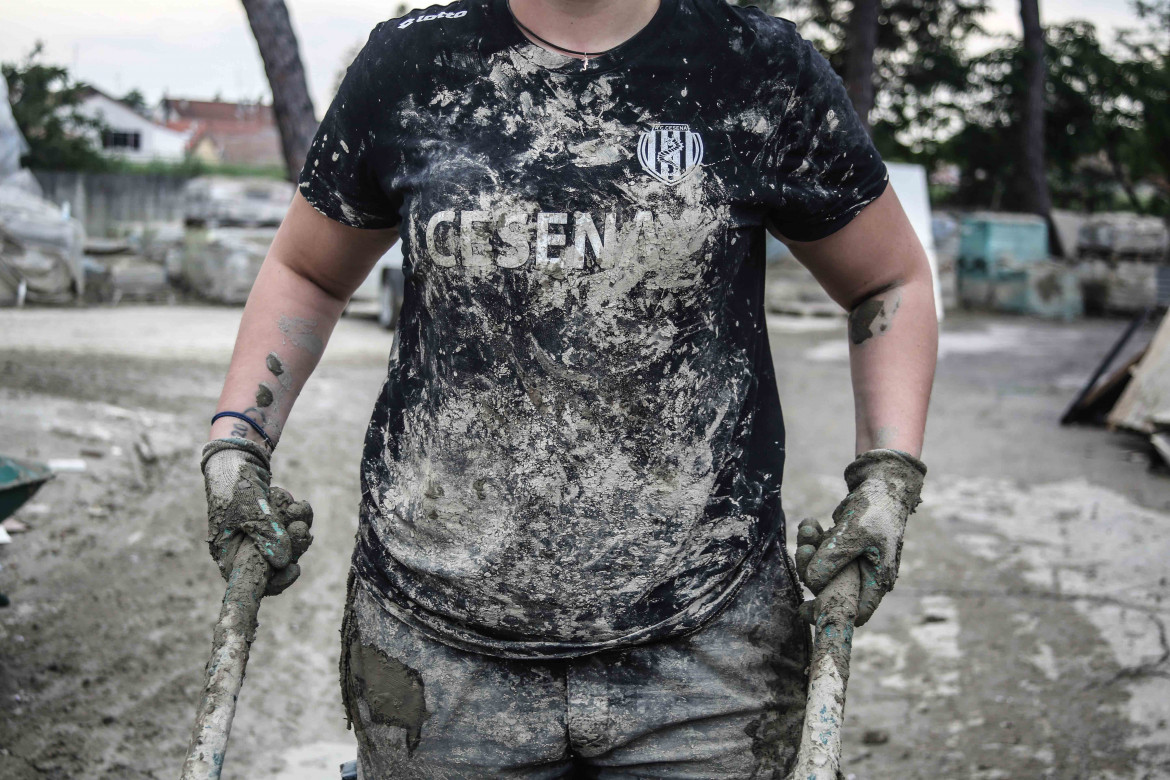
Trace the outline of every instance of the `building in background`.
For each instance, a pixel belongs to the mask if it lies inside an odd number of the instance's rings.
[[[284,166],[278,129],[275,123],[272,106],[261,103],[235,103],[219,101],[205,101],[176,98],[164,98],[159,107],[160,118],[169,128],[189,134],[188,151],[195,158],[210,164],[242,165],[259,167]]]
[[[135,162],[165,161],[178,163],[185,158],[190,140],[190,133],[176,128],[172,128],[139,113],[128,105],[90,86],[83,102],[78,108],[78,113],[99,121],[106,127],[99,136],[93,139],[105,155]]]

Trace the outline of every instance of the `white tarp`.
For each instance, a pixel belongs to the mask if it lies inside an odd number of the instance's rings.
[[[15,122],[9,101],[6,79],[0,77],[0,180],[20,170],[20,159],[28,150],[28,145]]]
[[[891,186],[901,203],[915,232],[920,240],[926,252],[932,272],[937,318],[941,322],[944,316],[943,301],[939,277],[939,265],[933,236],[928,182],[925,167],[918,165],[891,163],[887,165]]]
[[[20,168],[20,158],[28,151],[28,145],[16,124],[9,101],[6,81],[0,77],[0,303],[23,303],[26,299],[32,302],[58,303],[70,301],[85,290],[81,265],[85,234],[80,222],[69,217],[55,204],[43,198],[42,190],[30,172]]]
[[[80,221],[66,216],[60,207],[39,195],[39,187],[29,171],[23,170],[0,179],[0,264],[5,272],[0,275],[0,303],[20,302],[26,299],[30,302],[62,303],[84,293],[82,262],[85,233]]]

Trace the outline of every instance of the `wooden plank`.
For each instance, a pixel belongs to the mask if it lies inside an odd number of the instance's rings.
[[[1160,326],[1143,359],[1134,372],[1133,378],[1108,418],[1109,426],[1132,430],[1149,435],[1156,431],[1151,418],[1170,407],[1170,316],[1164,316]]]
[[[1151,435],[1151,443],[1157,453],[1162,459],[1167,466],[1170,466],[1170,434],[1162,433]]]
[[[1152,312],[1147,308],[1133,319],[1094,372],[1092,376],[1061,418],[1061,424],[1065,425],[1081,422],[1091,422],[1099,425],[1115,404],[1131,378],[1131,370],[1144,355],[1144,350],[1132,358],[1120,369],[1114,372],[1102,385],[1098,385],[1099,381],[1139,328],[1145,324]]]
[[[1073,404],[1061,419],[1061,425],[1076,424],[1104,424],[1106,417],[1114,407],[1131,380],[1134,370],[1145,354],[1144,349],[1126,361],[1103,381],[1096,385]]]

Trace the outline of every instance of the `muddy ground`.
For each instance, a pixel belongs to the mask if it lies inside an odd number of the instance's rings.
[[[870,625],[858,632],[848,711],[846,770],[856,778],[1170,778],[1170,653],[1166,633],[1170,537],[1170,476],[1150,470],[1141,441],[1095,429],[1061,429],[1056,420],[1124,323],[1043,324],[1025,320],[961,316],[947,322],[925,458],[931,469],[923,507],[911,521],[900,582]],[[42,459],[83,459],[86,471],[59,474],[17,516],[32,528],[0,550],[0,589],[13,600],[0,614],[0,778],[174,778],[181,763],[222,585],[204,547],[203,495],[196,457],[228,358],[239,310],[181,307],[0,311],[0,453]],[[289,594],[266,602],[224,776],[238,780],[329,780],[355,747],[343,721],[335,673],[344,581],[356,520],[358,454],[366,420],[381,379],[390,337],[368,321],[347,318],[295,411],[275,462],[277,481],[313,503],[318,517],[303,579]],[[786,502],[790,517],[827,516],[842,494],[841,471],[852,454],[852,411],[842,326],[775,320],[772,341],[790,431]]]

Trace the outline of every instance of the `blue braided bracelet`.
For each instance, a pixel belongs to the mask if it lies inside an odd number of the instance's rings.
[[[225,411],[214,415],[211,421],[212,425],[218,420],[222,418],[233,418],[241,420],[249,424],[262,438],[268,446],[274,452],[276,445],[258,423],[241,413],[229,411]]]

